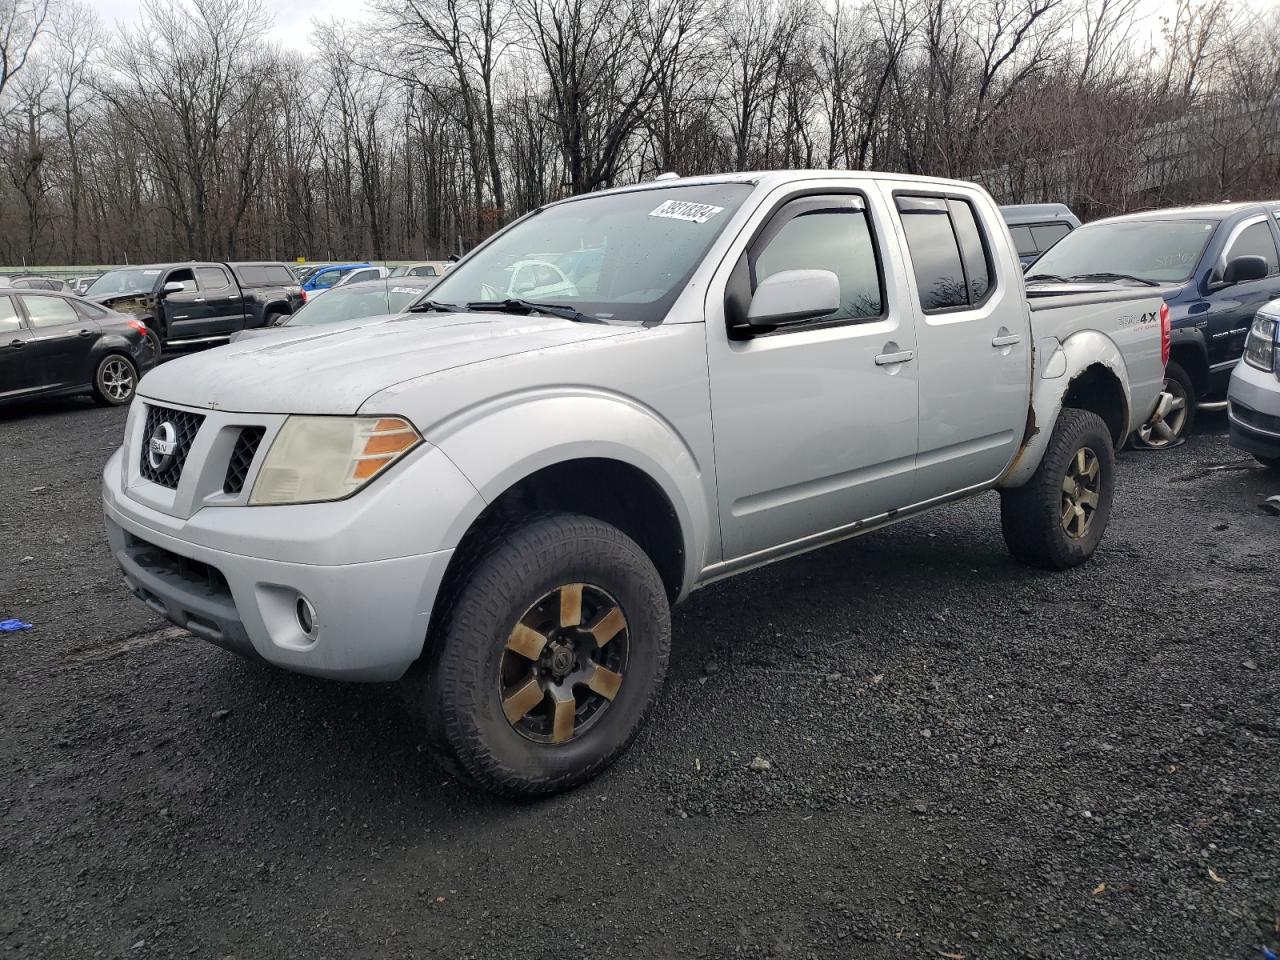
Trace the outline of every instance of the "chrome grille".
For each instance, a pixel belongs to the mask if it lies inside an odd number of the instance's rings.
[[[140,461],[140,472],[145,479],[172,489],[177,488],[192,443],[204,419],[203,415],[157,406],[149,406],[142,438]],[[165,422],[172,423],[175,433],[176,447],[171,459],[157,467],[152,465],[149,454],[151,440],[158,427]]]
[[[224,480],[223,491],[228,494],[238,494],[242,491],[253,459],[265,433],[265,427],[244,427],[238,437],[231,455]]]

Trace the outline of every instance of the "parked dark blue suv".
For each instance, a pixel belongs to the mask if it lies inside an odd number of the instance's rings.
[[[1255,312],[1265,303],[1280,296],[1280,203],[1236,203],[1150,211],[1091,222],[1065,236],[1026,270],[1027,283],[1104,280],[1178,288],[1166,295],[1172,326],[1172,355],[1166,371],[1166,388],[1173,396],[1173,406],[1163,421],[1147,425],[1139,437],[1152,446],[1169,446],[1192,426],[1197,404],[1224,398],[1231,371],[1240,358]]]

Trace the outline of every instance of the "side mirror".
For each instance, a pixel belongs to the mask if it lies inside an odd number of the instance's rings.
[[[185,292],[187,288],[185,282],[173,281],[167,281],[161,290],[165,294],[178,293]]]
[[[804,269],[783,271],[769,277],[759,284],[751,300],[747,314],[747,323],[752,327],[772,327],[814,319],[836,311],[840,305],[840,283],[835,273],[825,270]]]
[[[1263,257],[1255,255],[1243,255],[1234,258],[1227,263],[1223,276],[1223,285],[1229,285],[1263,279],[1268,275],[1268,264]]]

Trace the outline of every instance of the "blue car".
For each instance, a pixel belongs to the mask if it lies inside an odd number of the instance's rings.
[[[1087,281],[1107,281],[1165,287],[1172,328],[1171,359],[1167,365],[1165,389],[1172,397],[1164,412],[1138,432],[1139,441],[1153,447],[1167,447],[1177,442],[1192,426],[1198,405],[1223,402],[1231,373],[1242,354],[1255,314],[1263,304],[1280,297],[1280,203],[1236,203],[1157,210],[1093,221],[1069,233],[1026,269],[1026,282],[1031,285]]]
[[[321,292],[335,286],[343,276],[354,270],[372,267],[368,262],[351,262],[353,263],[332,264],[319,268],[305,278],[301,284],[302,290],[306,293]]]

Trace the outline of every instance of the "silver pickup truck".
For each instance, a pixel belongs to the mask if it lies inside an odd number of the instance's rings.
[[[992,199],[972,183],[852,172],[774,172],[666,180],[574,198],[532,212],[472,251],[407,315],[271,335],[167,363],[146,376],[102,481],[107,535],[130,589],[156,611],[205,640],[294,671],[347,680],[400,681],[437,755],[485,787],[510,794],[544,794],[586,781],[625,750],[658,695],[668,663],[671,605],[719,578],[865,532],[993,488],[1001,491],[1003,536],[1017,559],[1062,570],[1089,559],[1103,535],[1113,503],[1115,452],[1160,403],[1168,319],[1158,289],[1059,285],[1027,295],[1011,238]]]

